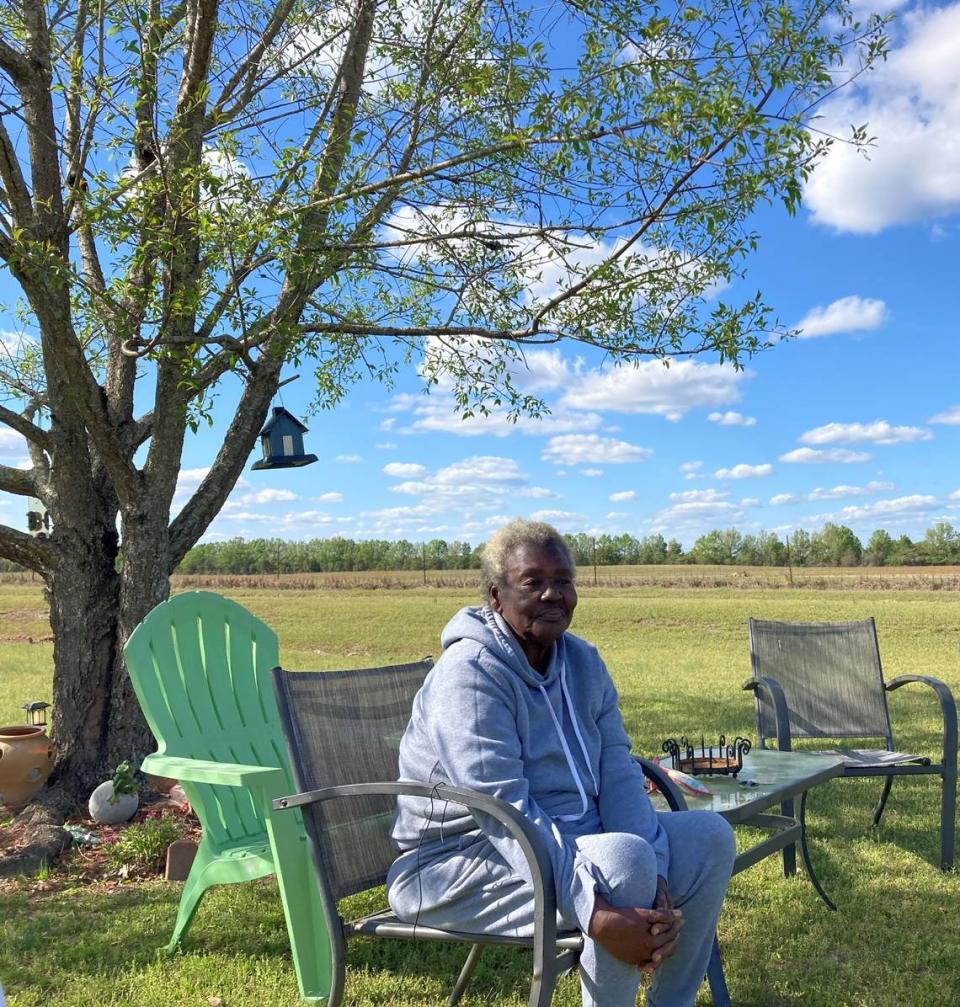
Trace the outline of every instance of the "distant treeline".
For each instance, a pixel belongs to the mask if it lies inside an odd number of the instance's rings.
[[[799,530],[782,539],[773,533],[743,534],[735,529],[716,530],[700,537],[686,552],[677,540],[654,534],[640,539],[628,534],[591,536],[583,533],[565,536],[578,566],[599,565],[708,564],[712,565],[837,567],[844,566],[960,565],[960,534],[948,523],[937,523],[917,542],[904,535],[894,538],[882,529],[875,531],[864,545],[849,527],[830,523],[815,533]],[[245,574],[333,572],[430,569],[435,570],[475,569],[479,566],[483,545],[475,547],[466,542],[435,539],[425,542],[350,539],[339,537],[304,541],[286,541],[278,539],[231,540],[198,545],[189,552],[177,571],[182,574]]]

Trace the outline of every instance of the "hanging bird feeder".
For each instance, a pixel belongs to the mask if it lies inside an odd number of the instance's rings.
[[[316,454],[304,454],[303,435],[309,429],[282,406],[274,406],[271,416],[264,426],[260,434],[263,457],[252,465],[252,470],[260,470],[303,466],[318,461]]]

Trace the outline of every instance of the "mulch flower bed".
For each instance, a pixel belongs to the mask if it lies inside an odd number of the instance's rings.
[[[115,846],[130,826],[169,816],[176,817],[181,838],[199,842],[201,833],[200,825],[178,787],[168,795],[148,791],[142,794],[139,809],[130,821],[117,825],[101,825],[84,815],[75,815],[65,822],[83,836],[81,840],[76,839],[56,863],[30,878],[0,879],[0,893],[28,889],[31,893],[49,892],[79,885],[112,888],[132,881],[163,874],[163,867],[138,868],[127,865],[118,867],[111,855],[111,847]],[[6,820],[0,812],[0,859],[12,854],[27,844],[25,827],[17,824],[13,816]]]

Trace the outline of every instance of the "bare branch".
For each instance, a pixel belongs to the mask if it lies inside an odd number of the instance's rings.
[[[262,57],[284,26],[297,0],[282,0],[274,9],[260,37],[247,54],[238,64],[233,74],[223,87],[212,113],[212,119],[231,118],[250,100]],[[228,111],[224,111],[238,87],[241,91],[238,99]]]
[[[333,203],[328,196],[337,186],[341,177],[356,116],[372,34],[377,0],[361,0],[345,49],[341,65],[342,75],[337,103],[333,111],[329,135],[312,188],[313,194],[317,197],[305,214],[298,235],[298,248],[308,247],[325,230]],[[316,286],[315,265],[312,256],[300,254],[297,268],[292,269],[278,304],[280,318],[291,308],[298,314],[305,299]]]
[[[5,193],[7,205],[11,211],[14,223],[21,227],[32,226],[34,214],[29,189],[23,175],[15,150],[5,126],[0,119],[0,177]]]

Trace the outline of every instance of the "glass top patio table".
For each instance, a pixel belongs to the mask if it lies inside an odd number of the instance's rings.
[[[682,796],[688,810],[709,810],[719,813],[732,824],[747,824],[765,809],[806,792],[814,786],[841,775],[843,771],[843,761],[835,756],[798,752],[784,752],[772,749],[753,749],[743,757],[743,769],[736,778],[722,775],[700,776],[696,778],[712,791],[712,796],[694,795],[682,790]],[[655,795],[654,801],[658,809],[666,810],[667,804],[661,795]],[[756,785],[746,785],[746,781],[754,781]]]

